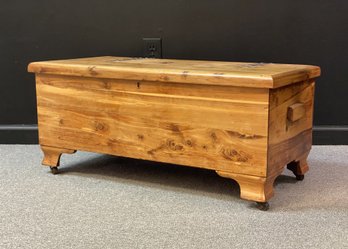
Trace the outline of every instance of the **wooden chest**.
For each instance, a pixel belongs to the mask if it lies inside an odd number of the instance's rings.
[[[179,60],[114,57],[102,57],[36,62],[30,64],[27,70],[36,74],[37,105],[38,111],[39,141],[44,154],[43,164],[51,167],[53,174],[57,172],[60,155],[81,150],[163,162],[209,169],[214,170],[221,176],[234,179],[240,186],[241,198],[256,201],[260,209],[268,209],[268,201],[273,195],[273,182],[286,165],[300,181],[308,169],[306,159],[311,148],[314,87],[314,81],[320,74],[320,67],[304,65]]]

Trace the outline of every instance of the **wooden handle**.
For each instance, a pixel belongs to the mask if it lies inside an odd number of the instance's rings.
[[[294,122],[302,118],[305,114],[305,108],[303,103],[296,103],[288,107],[287,113],[287,117],[289,121]]]

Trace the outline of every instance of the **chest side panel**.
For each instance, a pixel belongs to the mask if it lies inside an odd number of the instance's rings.
[[[222,86],[193,85],[174,83],[104,79],[38,74],[37,79],[37,95],[39,134],[40,144],[50,146],[89,151],[185,165],[231,172],[261,176],[266,176],[267,152],[268,115],[268,89],[258,89]]]
[[[312,143],[312,129],[313,113],[314,91],[315,84],[314,81],[304,81],[306,82],[299,83],[284,87],[270,90],[270,109],[269,132],[268,168],[268,175],[277,174],[282,171],[285,165],[290,162],[299,158],[310,151]]]

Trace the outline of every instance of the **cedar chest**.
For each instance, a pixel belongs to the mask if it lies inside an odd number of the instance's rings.
[[[281,174],[285,166],[292,171],[298,180],[302,180],[308,168],[306,160],[312,146],[312,128],[313,104],[315,79],[320,76],[320,68],[316,66],[283,64],[159,59],[118,57],[99,57],[29,63],[28,70],[36,75],[36,81],[39,141],[44,154],[43,164],[51,167],[52,173],[56,173],[61,153],[73,153],[78,150],[95,152],[183,165],[214,170],[220,176],[234,179],[240,186],[240,196],[244,199],[256,201],[260,209],[265,210],[269,208],[268,201],[273,195],[273,183],[276,177]]]

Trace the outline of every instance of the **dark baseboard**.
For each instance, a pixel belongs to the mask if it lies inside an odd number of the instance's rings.
[[[0,144],[38,144],[38,129],[37,125],[0,125]]]
[[[348,145],[348,126],[314,126],[313,129],[313,144],[316,145]]]
[[[38,130],[37,125],[0,125],[0,144],[38,144]],[[313,145],[348,145],[348,126],[315,126],[313,129]]]

